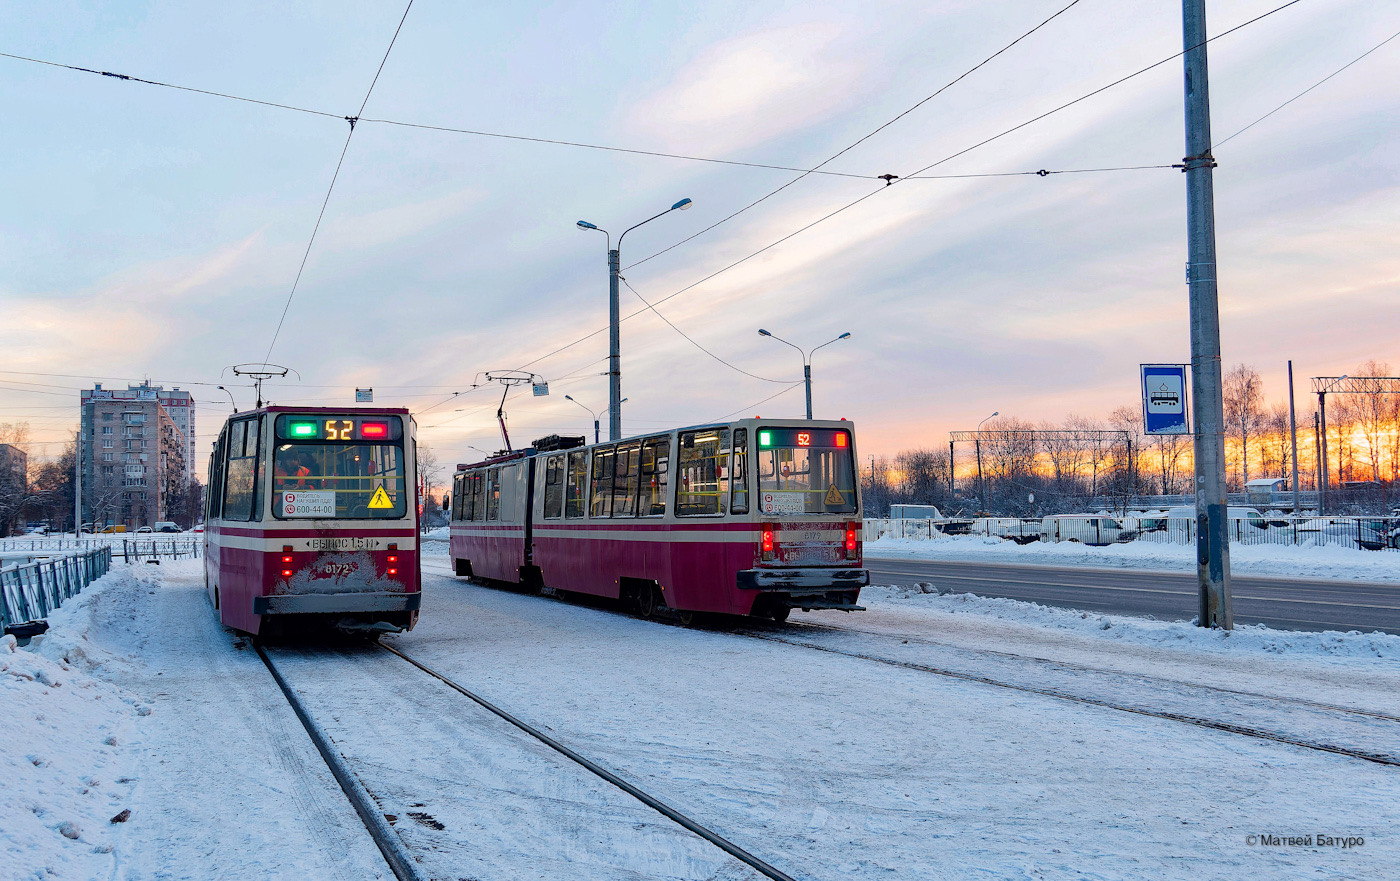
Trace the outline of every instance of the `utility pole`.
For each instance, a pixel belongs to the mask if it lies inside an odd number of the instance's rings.
[[[1330,478],[1328,463],[1328,433],[1325,406],[1326,390],[1318,391],[1320,429],[1319,436],[1319,455],[1320,463],[1318,493],[1318,515],[1326,514],[1326,500],[1329,488]]]
[[[75,500],[74,514],[75,518],[74,533],[75,541],[81,538],[81,531],[82,461],[82,436],[81,427],[76,434],[75,455],[75,476],[74,480]]]
[[[609,411],[610,441],[618,441],[621,436],[621,415],[620,406],[621,398],[620,375],[620,314],[619,291],[620,255],[621,236],[619,238],[619,248],[608,250],[609,270],[610,349],[609,358]]]
[[[954,441],[950,440],[949,477],[950,490],[949,505],[951,507],[954,501],[955,493],[955,445]]]
[[[1183,0],[1186,154],[1183,163],[1188,192],[1188,268],[1193,391],[1195,491],[1198,529],[1197,548],[1200,626],[1233,629],[1233,616],[1230,577],[1223,421],[1223,407],[1212,169],[1216,166],[1211,151],[1205,0]]]
[[[1297,435],[1292,361],[1288,360],[1288,367],[1290,423],[1292,454],[1292,467],[1293,513],[1296,517],[1301,511],[1300,503],[1299,474]]]
[[[810,363],[804,363],[804,374],[806,401],[806,419],[810,420],[813,418],[812,401],[812,393],[811,368]]]

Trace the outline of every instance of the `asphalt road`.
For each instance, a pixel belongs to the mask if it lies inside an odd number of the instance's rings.
[[[984,563],[874,559],[864,558],[873,584],[910,584],[923,581],[958,592],[1031,601],[1045,605],[1127,615],[1150,615],[1163,620],[1190,620],[1197,614],[1198,594],[1194,573],[1152,572]],[[1239,623],[1264,623],[1274,628],[1300,630],[1379,630],[1400,635],[1400,585],[1345,581],[1238,576],[1232,578],[1235,620]]]

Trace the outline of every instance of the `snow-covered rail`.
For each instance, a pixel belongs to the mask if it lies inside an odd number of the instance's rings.
[[[805,623],[737,631],[744,636],[900,668],[1144,716],[1152,717],[1400,768],[1400,716],[1297,699],[1253,693],[995,651],[955,649],[957,654],[976,656],[976,662],[965,663],[952,656],[937,664],[892,657],[899,647],[877,653],[868,645],[858,648],[832,640],[823,641],[818,634],[853,633],[893,642],[900,647],[912,642],[939,646],[931,641],[836,626]],[[1214,713],[1198,713],[1199,693],[1212,692]],[[1157,689],[1133,688],[1134,680],[1150,680]],[[1014,675],[997,675],[997,668],[1015,667]],[[1028,677],[1027,662],[1036,666]],[[986,659],[998,660],[990,668]]]
[[[340,735],[335,738],[317,723],[302,691],[290,681],[273,654],[258,646],[259,654],[395,874],[402,881],[418,881],[439,875],[424,867],[444,857],[443,853],[420,853],[392,827],[399,817],[386,813],[384,792],[404,790],[402,784],[363,781],[352,767],[351,753],[344,753]],[[396,648],[380,643],[378,649],[391,653],[520,731],[711,845],[774,881],[796,881],[793,877],[733,841],[616,774],[436,670]],[[438,831],[444,828],[428,815],[409,813],[409,817]],[[425,716],[424,725],[441,720]],[[367,662],[365,654],[356,653],[361,662]]]

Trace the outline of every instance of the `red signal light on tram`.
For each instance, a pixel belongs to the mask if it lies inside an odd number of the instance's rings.
[[[856,522],[849,522],[845,531],[845,551],[847,559],[855,559],[857,553],[858,541],[858,529],[862,528],[862,525]]]
[[[847,435],[843,432],[837,432],[835,435],[835,447],[840,448],[845,448],[848,442]]]
[[[393,564],[398,562],[398,554],[390,554],[387,558],[389,563]]]
[[[284,554],[281,558],[281,561],[284,565],[293,563],[293,557],[288,554]]]
[[[388,423],[384,422],[362,422],[360,426],[360,434],[363,439],[384,439],[388,437],[389,431]]]
[[[766,526],[762,529],[761,536],[761,550],[762,558],[766,560],[773,558],[775,549],[775,529],[771,526]]]
[[[387,575],[394,576],[398,574],[398,568],[387,568]]]
[[[289,569],[284,569],[280,572],[283,578],[291,578],[293,574],[293,570]]]

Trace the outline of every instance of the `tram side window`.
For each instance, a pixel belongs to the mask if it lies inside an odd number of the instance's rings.
[[[733,434],[733,458],[731,476],[731,505],[730,512],[734,514],[747,513],[749,509],[749,498],[747,456],[747,428],[735,428]]]
[[[616,452],[615,448],[594,449],[593,460],[590,517],[605,518],[611,516],[611,496]]]
[[[697,516],[720,515],[725,514],[729,480],[728,462],[729,452],[729,430],[725,428],[680,433],[676,516]]]
[[[258,437],[258,419],[234,422],[231,427],[227,468],[224,486],[223,519],[231,521],[248,521],[254,519],[258,494],[255,490]]]
[[[636,515],[637,508],[640,450],[640,444],[634,443],[618,447],[615,462],[612,495],[612,517],[631,517]]]
[[[559,519],[563,513],[564,491],[564,465],[565,457],[561,455],[547,457],[545,469],[544,513],[545,519]]]
[[[500,468],[497,472],[499,505],[499,519],[503,522],[513,523],[518,522],[519,482],[519,470],[521,466],[517,463]]]
[[[670,445],[669,437],[646,441],[642,446],[640,468],[640,496],[638,504],[638,516],[660,516],[665,514],[668,480]]]
[[[225,467],[225,456],[227,445],[227,430],[221,433],[211,458],[209,473],[209,487],[206,510],[206,521],[221,518]]]
[[[451,521],[460,521],[462,518],[462,490],[464,482],[464,475],[456,473],[453,477],[452,501],[450,517]]]
[[[569,518],[584,517],[586,510],[586,490],[588,471],[588,455],[586,451],[580,451],[569,454],[565,488],[565,515]]]
[[[486,520],[485,485],[485,472],[477,472],[470,477],[471,485],[471,519],[477,521]]]
[[[487,471],[485,492],[486,500],[486,520],[495,521],[499,519],[500,511],[500,468],[492,468]]]

